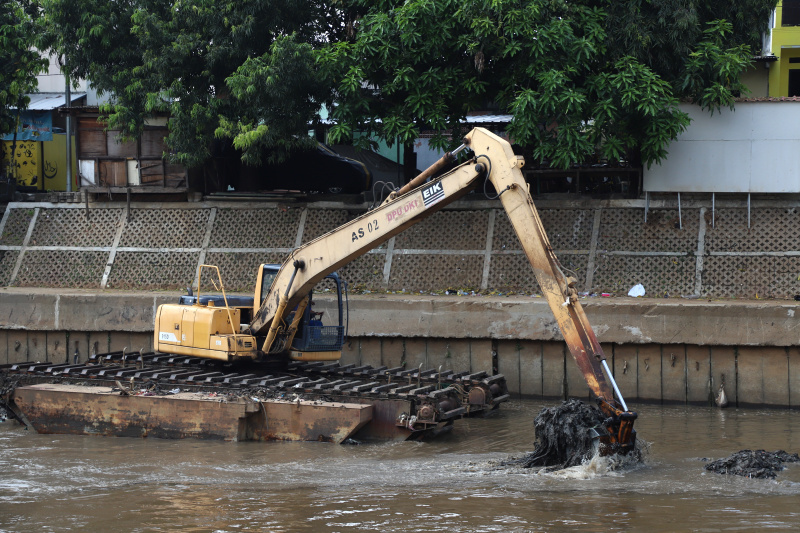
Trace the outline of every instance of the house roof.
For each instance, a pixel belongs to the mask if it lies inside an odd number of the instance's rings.
[[[800,102],[800,97],[741,97],[734,100],[738,103],[741,102]]]
[[[510,123],[514,116],[510,114],[499,114],[493,115],[487,114],[485,115],[468,115],[466,118],[466,124],[482,124],[505,123]]]
[[[64,106],[66,101],[66,97],[64,93],[35,93],[26,95],[30,98],[30,103],[27,108],[29,110],[37,110],[41,111],[50,110]],[[71,102],[74,102],[86,96],[86,92],[79,92],[75,93],[71,93]]]

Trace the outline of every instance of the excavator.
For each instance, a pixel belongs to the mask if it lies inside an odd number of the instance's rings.
[[[217,269],[222,296],[184,296],[179,304],[161,304],[156,313],[154,348],[161,352],[228,361],[245,359],[260,361],[280,359],[313,362],[334,361],[340,359],[345,327],[342,320],[342,283],[335,271],[472,191],[485,180],[492,185],[509,218],[568,347],[606,419],[598,434],[603,453],[628,453],[635,445],[636,433],[633,427],[637,415],[628,408],[608,366],[606,357],[589,323],[579,300],[574,278],[565,274],[550,245],[521,170],[524,164],[523,156],[515,155],[508,141],[482,128],[475,128],[464,137],[462,144],[401,188],[391,193],[379,206],[294,250],[282,265],[260,265],[253,299],[228,299]],[[326,277],[334,282],[338,296],[339,325],[322,327],[311,309],[314,287]],[[457,154],[466,148],[473,153],[466,161],[453,167]]]

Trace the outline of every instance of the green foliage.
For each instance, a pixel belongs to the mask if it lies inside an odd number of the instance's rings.
[[[424,129],[440,131],[455,128],[468,111],[491,108],[515,116],[508,131],[517,143],[533,145],[535,159],[561,168],[596,157],[648,164],[662,160],[669,142],[688,125],[689,117],[678,108],[679,99],[689,99],[712,111],[733,104],[733,98],[745,89],[738,80],[749,59],[776,1],[739,0],[735,2],[670,0],[633,1],[589,0],[414,0],[410,1],[354,0],[348,3],[363,12],[353,39],[330,46],[325,59],[338,65],[337,90],[339,104],[333,114],[339,123],[330,131],[335,141],[349,138],[357,131],[366,131],[388,141],[410,142]],[[449,139],[441,134],[431,144],[445,147]]]
[[[756,48],[776,0],[624,0],[329,0],[115,0],[38,0],[43,7],[38,46],[65,55],[71,77],[89,79],[96,89],[113,95],[112,103],[104,107],[109,126],[131,136],[139,136],[148,115],[170,113],[170,159],[191,166],[204,162],[218,146],[239,148],[248,163],[266,156],[275,161],[308,142],[306,134],[322,102],[327,104],[335,121],[329,133],[334,142],[350,139],[364,147],[379,139],[408,144],[424,130],[439,131],[430,144],[444,148],[457,143],[462,119],[471,111],[484,110],[515,115],[508,131],[517,143],[533,145],[536,160],[563,167],[597,157],[648,165],[665,157],[668,145],[689,123],[677,103],[686,98],[713,112],[732,103],[743,88],[738,79]]]
[[[242,151],[246,163],[258,163],[264,146],[271,148],[270,161],[277,161],[296,148],[308,148],[312,142],[311,138],[296,133],[305,131],[317,115],[321,103],[329,95],[329,84],[321,81],[322,74],[315,67],[315,58],[312,46],[307,43],[298,42],[296,34],[278,37],[267,52],[258,57],[249,58],[226,80],[231,96],[241,103],[248,114],[239,116],[236,122],[223,117],[216,131],[217,138],[232,138],[234,147]]]
[[[0,48],[2,55],[0,62],[0,134],[12,132],[17,128],[18,111],[26,108],[29,102],[26,93],[35,92],[37,85],[35,76],[47,67],[47,60],[40,57],[36,51],[32,50],[33,40],[33,21],[37,13],[37,6],[33,1],[19,0],[0,0]]]
[[[97,90],[114,95],[111,104],[102,107],[110,128],[119,129],[127,136],[140,136],[146,118],[159,113],[170,113],[169,158],[189,166],[201,165],[211,154],[212,147],[235,145],[243,150],[246,161],[256,161],[266,148],[278,159],[294,146],[302,143],[296,137],[307,134],[309,122],[331,89],[324,81],[310,82],[317,69],[312,51],[323,43],[335,40],[344,29],[332,6],[307,0],[127,0],[108,2],[104,0],[41,0],[45,9],[41,46],[67,54],[71,76],[87,78]]]

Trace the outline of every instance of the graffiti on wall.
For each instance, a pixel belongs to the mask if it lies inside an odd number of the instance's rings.
[[[42,178],[42,173],[40,165],[41,157],[40,151],[42,143],[37,141],[18,140],[16,144],[14,153],[12,158],[12,150],[13,142],[9,141],[2,141],[4,173],[15,178],[19,185],[32,186],[40,187],[40,181]]]

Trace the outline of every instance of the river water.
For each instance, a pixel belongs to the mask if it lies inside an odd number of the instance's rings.
[[[756,480],[705,472],[703,458],[717,459],[746,448],[800,452],[800,411],[725,409],[639,405],[638,436],[650,442],[646,465],[608,472],[602,460],[558,474],[499,467],[499,461],[532,450],[532,421],[539,409],[555,402],[520,400],[505,404],[485,419],[458,421],[453,431],[430,443],[410,442],[343,446],[321,443],[235,443],[34,434],[10,422],[0,423],[0,532],[80,531],[157,532],[178,531],[440,531],[444,532],[517,531],[707,531],[800,530],[800,465],[790,465],[773,480]]]

